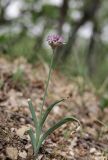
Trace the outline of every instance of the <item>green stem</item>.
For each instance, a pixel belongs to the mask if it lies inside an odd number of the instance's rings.
[[[52,67],[53,63],[54,55],[54,49],[53,52],[51,59],[50,68],[48,76],[48,79],[46,83],[45,94],[44,92],[43,101],[41,106],[40,117],[39,122],[37,130],[36,141],[36,148],[38,145],[41,134],[42,126],[40,126],[41,120],[42,119],[43,107],[45,103],[45,99],[46,99],[48,87],[51,74]],[[37,152],[38,152],[38,151],[37,150]]]
[[[36,148],[38,145],[41,133],[41,129],[40,124],[37,129],[36,140]]]
[[[47,94],[48,87],[51,74],[52,67],[53,63],[54,55],[54,49],[53,52],[51,59],[50,68],[48,76],[48,79],[46,83],[45,94],[44,92],[43,102],[41,108],[40,118],[41,120],[43,109],[43,107],[45,103],[45,101]]]

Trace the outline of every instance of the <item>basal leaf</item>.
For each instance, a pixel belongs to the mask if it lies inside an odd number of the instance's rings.
[[[74,117],[70,116],[72,117],[66,117],[61,120],[52,127],[47,131],[46,130],[46,134],[45,132],[42,137],[40,139],[38,146],[39,149],[42,143],[47,137],[48,136],[55,130],[64,124],[70,121],[74,121],[78,122],[79,126],[80,125],[80,121]]]
[[[36,141],[35,137],[31,128],[28,130],[28,133],[30,137],[34,151],[35,153],[36,151]]]
[[[63,101],[64,101],[64,99],[60,99],[62,100],[59,100],[50,105],[47,109],[43,115],[41,122],[41,127],[43,125],[48,115],[53,108],[54,106]]]
[[[35,110],[30,99],[28,101],[29,107],[33,120],[36,130],[38,127],[38,122],[35,112]]]

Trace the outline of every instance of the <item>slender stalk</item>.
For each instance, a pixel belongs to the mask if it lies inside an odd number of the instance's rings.
[[[40,118],[41,120],[43,109],[43,107],[45,103],[45,101],[47,94],[48,87],[51,74],[52,67],[54,58],[54,54],[55,50],[53,48],[53,53],[51,59],[50,68],[48,76],[48,79],[46,83],[45,94],[44,92],[43,102],[41,108]]]
[[[50,68],[47,81],[46,84],[45,93],[44,91],[43,101],[41,107],[40,115],[39,124],[37,130],[36,134],[37,132],[36,139],[36,148],[38,145],[41,134],[42,126],[40,126],[41,121],[43,112],[43,107],[45,103],[45,101],[47,94],[48,87],[51,74],[52,67],[53,63],[54,55],[54,49],[53,52],[51,59]]]

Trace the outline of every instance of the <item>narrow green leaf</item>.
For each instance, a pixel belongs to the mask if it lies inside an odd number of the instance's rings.
[[[35,112],[35,110],[30,99],[28,101],[29,107],[33,120],[36,130],[38,127],[38,122]]]
[[[66,117],[61,120],[52,127],[47,131],[46,130],[46,134],[45,132],[42,137],[40,139],[38,146],[39,149],[40,147],[41,146],[43,141],[45,140],[48,135],[49,135],[55,130],[64,124],[70,121],[74,121],[78,122],[79,126],[80,125],[80,121],[77,119],[71,116],[72,117]]]
[[[42,127],[48,115],[53,108],[54,106],[63,101],[64,101],[64,99],[60,99],[62,100],[59,100],[50,105],[47,109],[43,115],[42,119],[40,124],[41,126]]]
[[[33,150],[34,148],[34,154],[36,151],[36,139],[31,128],[28,130],[28,133],[30,137],[32,144]]]

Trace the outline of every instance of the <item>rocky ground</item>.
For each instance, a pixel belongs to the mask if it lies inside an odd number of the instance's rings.
[[[42,147],[40,151],[38,159],[41,160],[107,160],[108,158],[108,107],[102,112],[99,108],[99,99],[95,94],[93,89],[83,82],[83,79],[80,77],[74,78],[70,80],[57,71],[53,71],[52,76],[49,87],[48,94],[44,108],[46,110],[47,106],[56,100],[63,98],[68,98],[64,102],[55,107],[48,117],[48,118],[44,127],[44,130],[48,129],[50,126],[62,117],[72,115],[79,119],[81,123],[81,127],[77,128],[77,124],[73,123],[67,123],[57,130],[47,138]],[[32,99],[37,115],[39,115],[40,105],[41,104],[45,86],[45,82],[48,74],[49,69],[46,63],[33,66],[27,63],[24,59],[20,59],[10,62],[2,58],[0,60],[0,160],[33,160],[33,152],[30,139],[28,135],[27,131],[29,127],[33,127],[33,124],[30,112],[28,108],[27,99],[30,98]]]

